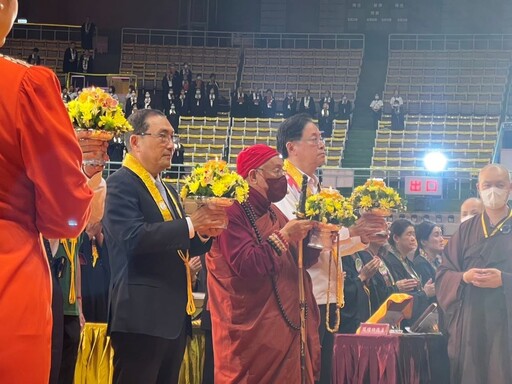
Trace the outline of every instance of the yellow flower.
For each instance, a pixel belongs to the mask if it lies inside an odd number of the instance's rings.
[[[373,206],[373,202],[370,196],[366,195],[361,198],[360,205],[361,208],[370,208]]]
[[[380,199],[379,202],[379,207],[383,209],[388,209],[392,208],[392,207],[389,200],[387,199]]]
[[[194,180],[196,181],[190,182],[190,184],[188,186],[191,194],[195,194],[197,191],[200,185],[200,180]]]

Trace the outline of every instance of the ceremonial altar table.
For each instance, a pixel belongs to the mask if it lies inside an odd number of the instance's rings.
[[[352,335],[340,334],[335,336],[332,371],[332,384],[449,384],[449,363],[446,348],[446,340],[442,335],[434,334],[395,334],[383,336],[363,335]]]
[[[74,384],[111,384],[113,375],[113,350],[110,343],[110,339],[107,335],[107,325],[98,323],[86,323],[82,332],[76,366]],[[201,383],[202,379],[202,369],[204,362],[204,350],[205,344],[203,332],[199,328],[199,322],[193,321],[193,335],[192,339],[188,339],[187,345],[180,373],[179,384],[192,384]]]

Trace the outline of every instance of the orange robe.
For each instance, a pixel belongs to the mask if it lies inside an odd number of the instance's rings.
[[[297,245],[291,245],[290,250],[278,256],[266,240],[273,232],[282,228],[288,219],[273,205],[274,220],[269,213],[270,203],[251,188],[249,200],[258,218],[256,224],[261,233],[263,244],[259,245],[250,222],[241,206],[237,203],[228,209],[229,226],[214,242],[207,256],[209,306],[211,318],[216,383],[231,384],[297,384],[301,383],[300,332],[288,325],[281,314],[272,285],[271,276],[275,276],[276,284],[285,313],[294,324],[298,325],[300,320],[297,256]],[[311,280],[308,273],[304,270],[305,297],[308,305],[306,325],[307,343],[305,362],[306,384],[311,384],[319,377],[320,363],[320,347],[318,331],[319,321],[319,312],[313,293]],[[304,264],[306,268],[318,261],[319,251],[304,246]]]
[[[0,55],[0,344],[0,382],[5,383],[16,383],[47,384],[49,379],[52,318],[51,313],[51,282],[48,263],[40,239],[40,234],[48,238],[74,238],[82,232],[89,214],[89,205],[92,194],[81,171],[81,151],[68,116],[61,99],[58,81],[49,69],[42,67],[34,67]]]

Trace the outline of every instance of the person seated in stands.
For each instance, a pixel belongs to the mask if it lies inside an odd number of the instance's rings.
[[[191,103],[190,107],[192,116],[196,116],[200,117],[205,116],[205,99],[202,92],[199,88],[195,88],[194,98]]]
[[[134,87],[131,84],[129,88],[132,91],[128,93],[126,97],[125,106],[125,116],[128,117],[131,115],[134,109],[137,109],[137,94]]]
[[[66,73],[73,72],[77,72],[78,60],[79,60],[78,53],[77,48],[76,50],[75,42],[70,42],[70,43],[69,47],[65,50],[63,61],[63,72]]]
[[[144,105],[144,109],[152,109],[152,101],[150,93],[147,91],[145,92]]]
[[[176,89],[176,96],[179,92],[179,88],[181,87],[181,83],[179,80],[179,74],[177,74],[174,66],[171,66],[168,72],[164,74],[161,84],[162,84],[162,104],[164,111],[168,109],[168,102],[169,92],[174,93]]]
[[[247,111],[248,97],[244,92],[241,86],[236,90],[238,91],[233,92],[231,100],[231,116],[234,117],[242,118],[247,116]]]
[[[297,112],[297,101],[292,92],[289,91],[286,96],[286,97],[283,102],[283,116],[285,119],[290,117],[296,114]]]
[[[391,118],[391,129],[394,130],[404,130],[404,117],[402,105],[399,101],[398,99],[395,99],[393,105],[392,103]]]
[[[77,93],[75,87],[71,84],[69,87],[68,92],[71,99],[72,100],[76,99],[77,95]]]
[[[39,50],[36,46],[35,48],[33,48],[32,52],[27,59],[27,62],[32,65],[41,65],[41,59],[39,54]]]
[[[332,98],[331,93],[328,89],[320,100],[319,106],[320,104],[320,109],[322,109],[325,102],[326,104],[326,101],[329,105],[329,112],[330,110],[333,114],[335,110],[335,101],[333,97]]]
[[[184,176],[184,168],[183,166],[184,162],[184,158],[185,148],[181,143],[178,135],[174,134],[174,151],[173,156],[171,162],[171,166],[170,179],[179,179]]]
[[[84,50],[79,62],[79,66],[78,71],[82,73],[93,73],[94,71],[94,60],[92,56],[92,52],[88,50]]]
[[[339,105],[339,118],[342,120],[348,120],[350,126],[350,122],[352,110],[352,103],[348,99],[346,95],[343,95],[341,101]]]
[[[310,90],[306,89],[304,98],[302,96],[299,106],[299,113],[306,113],[312,117],[313,118],[315,117],[316,113],[316,108],[314,99],[310,95]]]
[[[109,85],[109,93],[113,99],[117,100],[118,102],[119,100],[119,98],[117,94],[116,95],[116,90],[115,86],[111,85],[110,87]]]
[[[400,107],[403,105],[403,100],[401,96],[399,94],[399,90],[395,88],[393,96],[391,97],[390,102],[391,107],[393,107],[394,106],[397,101]]]
[[[185,89],[182,89],[179,96],[176,107],[177,112],[179,116],[189,116],[189,98]]]
[[[209,92],[208,99],[206,104],[206,108],[205,112],[207,117],[217,117],[218,109],[218,100],[217,96],[213,87],[212,86],[209,90]]]
[[[331,112],[329,103],[327,101],[323,103],[322,108],[319,114],[319,117],[318,122],[319,128],[323,133],[323,137],[331,137],[332,133],[334,116]]]
[[[252,90],[251,90],[249,98],[248,107],[247,117],[254,118],[258,118],[260,117],[262,113],[262,109],[263,99],[260,92]]]
[[[189,96],[190,86],[190,82],[186,79],[182,81],[182,87],[180,91],[181,93],[181,90],[184,90],[186,95]]]
[[[177,103],[176,99],[174,95],[170,89],[169,94],[169,99],[168,97],[169,102],[168,109],[166,113],[168,120],[171,124],[177,134],[179,131],[179,116],[180,116],[176,107]]]
[[[216,101],[219,97],[219,85],[217,81],[216,80],[216,76],[214,73],[210,74],[210,79],[207,85],[206,86],[206,91],[209,96],[211,89],[214,89],[215,99]]]
[[[271,89],[267,89],[265,99],[263,100],[262,109],[262,117],[267,118],[274,118],[276,113],[276,102],[273,96],[273,93]]]
[[[182,82],[186,80],[187,80],[189,84],[192,82],[192,72],[191,70],[188,62],[184,62],[182,68],[180,72],[180,77],[182,81]]]
[[[192,93],[195,94],[197,90],[199,90],[201,94],[201,97],[204,97],[206,94],[206,88],[204,83],[202,79],[202,75],[201,74],[197,74],[196,76],[196,80],[192,83]]]
[[[64,103],[67,103],[72,100],[67,87],[63,87],[62,89],[61,96]]]
[[[377,93],[372,101],[370,105],[370,109],[372,110],[373,124],[374,129],[377,130],[378,128],[379,121],[381,120],[383,107],[383,102],[380,98],[379,94]]]

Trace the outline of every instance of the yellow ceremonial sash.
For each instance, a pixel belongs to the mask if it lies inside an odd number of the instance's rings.
[[[294,165],[287,159],[285,159],[284,162],[283,168],[286,172],[289,178],[291,178],[292,182],[298,191],[301,192],[302,181],[304,176],[308,177],[308,176],[304,174]],[[311,195],[313,191],[311,189],[309,185],[308,186],[307,193],[307,197]]]
[[[95,244],[95,239],[92,240],[92,246],[91,244],[92,250],[92,264],[93,268],[94,268],[96,264],[99,257],[99,253],[97,249],[96,242]]]
[[[507,217],[498,225],[496,227],[489,236],[487,226],[484,217],[484,212],[482,212],[481,216],[481,220],[482,228],[484,233],[484,237],[487,239],[488,237],[492,237],[497,234],[508,220],[512,217],[512,211],[511,209]]]
[[[60,241],[64,249],[66,255],[70,263],[70,282],[69,297],[68,299],[70,304],[74,304],[76,301],[76,284],[75,277],[76,271],[75,258],[76,248],[78,241],[77,237],[73,239],[61,239]]]
[[[163,197],[156,186],[150,174],[140,163],[135,157],[130,154],[127,154],[122,164],[125,167],[129,169],[137,175],[142,181],[146,187],[159,209],[164,221],[172,221],[173,219],[172,214]],[[188,315],[194,314],[196,310],[192,292],[192,281],[189,263],[190,258],[188,250],[184,253],[182,250],[178,250],[178,254],[184,263],[186,269],[187,281],[187,305],[186,310]],[[172,193],[168,189],[166,185],[162,183],[167,191],[178,214],[180,219],[183,218],[181,212],[180,208]]]

